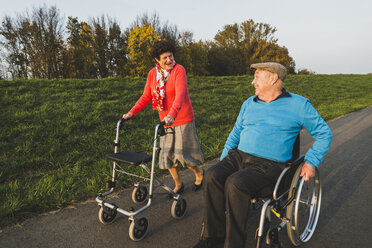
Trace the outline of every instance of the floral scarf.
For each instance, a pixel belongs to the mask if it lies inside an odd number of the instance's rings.
[[[157,109],[158,111],[162,111],[164,110],[166,94],[165,89],[165,85],[169,77],[172,70],[166,70],[161,68],[159,64],[157,64],[156,67],[156,84],[154,92],[153,90],[152,101],[152,105],[153,109]],[[174,60],[173,66],[176,64]]]

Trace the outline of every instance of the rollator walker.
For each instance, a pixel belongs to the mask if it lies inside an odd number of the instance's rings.
[[[142,240],[148,232],[149,222],[146,217],[138,217],[136,216],[150,207],[153,195],[154,178],[163,189],[173,195],[173,199],[171,209],[172,218],[179,219],[183,218],[186,212],[186,201],[180,194],[176,194],[173,190],[164,184],[155,174],[155,167],[161,147],[158,146],[160,136],[166,135],[164,126],[166,122],[162,122],[156,125],[155,130],[155,135],[152,155],[145,154],[132,151],[119,151],[120,146],[119,135],[121,128],[126,120],[122,119],[117,122],[116,131],[116,137],[114,141],[114,153],[109,155],[108,159],[113,160],[112,179],[106,182],[106,187],[110,190],[95,197],[99,207],[98,217],[101,224],[109,224],[113,222],[118,212],[129,217],[128,218],[130,223],[129,230],[129,236],[132,240],[137,241]],[[144,185],[137,182],[134,185],[132,193],[132,201],[136,204],[146,204],[136,211],[132,206],[129,210],[125,210],[119,207],[114,203],[109,202],[105,200],[106,196],[107,196],[114,192],[117,177],[119,173],[132,177],[136,177],[149,182],[149,189]],[[143,177],[129,172],[124,169],[124,166],[139,166],[145,170],[149,175],[149,177]],[[151,161],[151,168],[148,168],[144,163],[149,162]]]

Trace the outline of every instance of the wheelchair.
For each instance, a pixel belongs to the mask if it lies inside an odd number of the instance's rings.
[[[256,241],[256,248],[262,248],[266,245],[272,248],[283,248],[279,238],[279,232],[286,228],[289,239],[294,246],[298,246],[309,241],[314,233],[319,217],[322,191],[320,177],[318,169],[315,170],[315,176],[306,182],[300,176],[302,167],[304,163],[304,156],[299,154],[300,148],[300,134],[296,139],[292,153],[292,159],[286,163],[285,167],[279,176],[275,185],[272,196],[264,198],[253,198],[251,201],[253,209],[259,210],[261,207],[259,225],[256,231],[255,237]],[[199,239],[203,239],[205,230],[204,221]],[[281,223],[275,225],[272,218],[273,214]]]
[[[108,158],[113,161],[112,175],[112,179],[106,182],[106,187],[110,190],[104,193],[99,194],[96,198],[99,208],[98,216],[99,220],[102,224],[111,224],[115,219],[118,213],[128,216],[130,224],[129,229],[129,237],[134,241],[142,240],[146,236],[149,225],[149,220],[145,217],[136,217],[145,210],[150,207],[153,196],[153,192],[154,180],[158,182],[163,189],[173,195],[173,199],[171,209],[171,216],[176,219],[180,219],[185,216],[187,204],[185,199],[181,195],[176,193],[162,182],[155,174],[155,165],[160,152],[159,141],[159,137],[165,135],[164,121],[156,125],[155,130],[155,135],[153,147],[153,154],[151,155],[129,151],[123,151],[119,152],[120,145],[119,136],[120,131],[126,119],[122,119],[117,122],[116,129],[116,137],[114,141],[114,153],[109,155]],[[137,182],[134,185],[132,193],[132,201],[136,204],[147,204],[136,210],[132,207],[128,210],[121,209],[114,203],[107,201],[106,197],[114,192],[117,176],[118,178],[119,173],[129,176],[139,178],[145,181],[149,181],[149,189],[144,185]],[[127,171],[124,166],[140,166],[150,177],[145,177],[134,174]],[[149,168],[143,163],[151,162],[151,168]]]
[[[311,178],[306,182],[300,176],[301,170],[304,163],[304,156],[299,154],[300,142],[300,136],[298,135],[294,145],[292,156],[292,160],[287,163],[285,168],[278,178],[271,197],[260,199],[252,199],[253,208],[257,209],[261,208],[259,226],[256,231],[256,248],[261,248],[265,242],[270,248],[282,247],[279,237],[279,232],[286,228],[289,239],[294,246],[298,246],[309,241],[314,234],[319,217],[321,201],[322,190],[319,172],[317,167],[315,171],[315,177]],[[272,215],[278,218],[280,223],[273,226]]]

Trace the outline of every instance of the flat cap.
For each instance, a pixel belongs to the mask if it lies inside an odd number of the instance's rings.
[[[251,66],[250,67],[254,69],[259,69],[269,71],[269,72],[276,73],[281,80],[284,81],[285,77],[286,79],[287,72],[286,68],[282,65],[278,63],[274,62],[266,62],[264,63],[259,63],[251,64]]]

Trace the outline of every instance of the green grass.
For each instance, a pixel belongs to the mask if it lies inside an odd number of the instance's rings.
[[[145,82],[145,78],[125,78],[123,79],[77,80],[30,80],[0,81],[0,198],[0,227],[7,226],[39,213],[60,208],[72,203],[94,197],[98,193],[104,190],[104,182],[109,179],[112,165],[105,156],[113,151],[112,141],[114,140],[116,123],[123,113],[129,110],[140,96]],[[250,83],[253,78],[246,76],[237,77],[189,77],[188,81],[191,100],[194,108],[198,136],[204,157],[208,160],[219,156],[244,100],[253,94],[253,88]],[[286,81],[287,90],[309,98],[323,118],[328,120],[372,105],[372,75],[289,75]],[[121,136],[122,149],[132,150],[151,154],[154,128],[158,121],[158,114],[149,106],[126,126]],[[120,182],[121,187],[128,186],[131,182],[121,177]]]

